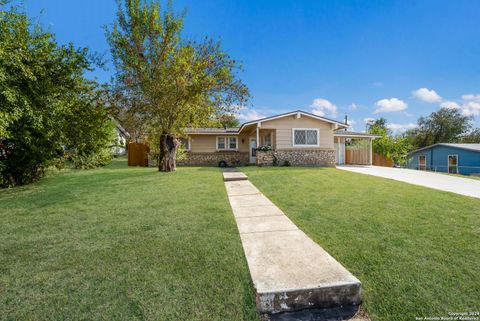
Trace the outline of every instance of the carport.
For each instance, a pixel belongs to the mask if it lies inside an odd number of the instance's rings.
[[[373,161],[373,156],[372,143],[373,139],[377,138],[380,136],[370,134],[347,131],[337,131],[334,135],[334,139],[336,154],[336,165],[371,165]]]

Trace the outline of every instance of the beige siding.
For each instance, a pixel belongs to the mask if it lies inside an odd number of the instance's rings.
[[[283,149],[303,148],[301,147],[293,147],[292,138],[292,128],[318,128],[320,137],[319,142],[319,147],[314,148],[325,149],[334,149],[334,140],[332,124],[327,122],[302,115],[301,118],[297,119],[293,116],[285,117],[268,121],[262,122],[261,127],[263,129],[276,129],[276,148],[280,150]],[[314,149],[311,146],[307,148]]]
[[[190,144],[191,144],[190,149],[192,152],[199,153],[215,152],[216,150],[216,136],[214,135],[191,135],[190,138],[191,139]]]
[[[236,137],[232,135],[190,135],[191,151],[197,153],[205,153],[216,152],[216,137]],[[248,139],[241,135],[238,139],[237,144],[238,142],[238,151],[248,151]],[[242,137],[245,140],[242,144]]]

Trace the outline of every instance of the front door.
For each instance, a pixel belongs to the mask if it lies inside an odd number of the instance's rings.
[[[424,155],[420,155],[418,158],[418,164],[419,170],[426,170],[426,156]]]
[[[448,158],[448,173],[458,174],[458,155],[449,155]]]
[[[256,138],[250,138],[250,158],[250,163],[252,164],[256,164],[257,148],[257,142]]]

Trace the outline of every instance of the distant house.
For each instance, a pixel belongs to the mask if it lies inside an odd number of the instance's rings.
[[[127,142],[130,137],[130,135],[120,124],[117,120],[113,119],[112,119],[115,125],[115,143],[113,147],[112,146],[112,151],[114,155],[125,155],[126,153],[126,148]]]
[[[440,143],[409,152],[407,166],[412,169],[461,174],[465,175],[480,174],[480,144],[448,144]]]
[[[372,164],[372,140],[378,136],[344,130],[349,127],[345,123],[298,110],[244,123],[238,128],[190,128],[186,130],[189,139],[184,139],[184,146],[187,151],[185,159],[178,161],[179,165],[209,166],[244,165],[250,164],[263,165],[292,165],[333,166],[346,163],[357,164]]]

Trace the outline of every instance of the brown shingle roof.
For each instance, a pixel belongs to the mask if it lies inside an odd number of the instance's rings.
[[[237,133],[239,128],[186,128],[185,130],[187,134],[198,134],[217,133],[221,134],[224,133]]]

